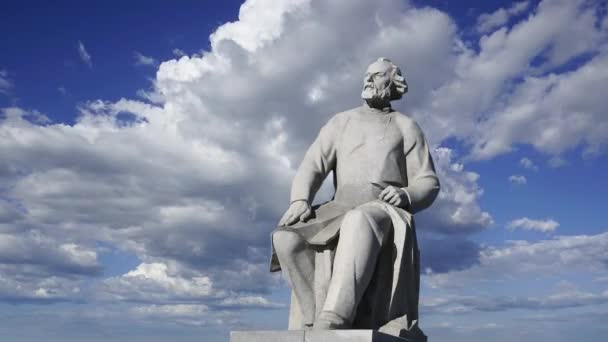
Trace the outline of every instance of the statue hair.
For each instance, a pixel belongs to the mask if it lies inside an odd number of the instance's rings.
[[[392,69],[391,74],[391,100],[398,100],[402,98],[402,95],[408,92],[408,85],[399,67],[393,63],[390,59],[384,57],[380,57],[376,62],[382,62],[389,63]]]

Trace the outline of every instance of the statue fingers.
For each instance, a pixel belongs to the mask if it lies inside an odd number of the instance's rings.
[[[392,203],[393,205],[398,207],[402,204],[402,200],[400,196],[397,196],[393,203]]]
[[[387,193],[384,195],[382,199],[385,201],[389,202],[393,196],[394,197],[397,194],[395,189],[393,187],[389,187],[386,189],[388,189]]]
[[[389,203],[391,203],[392,197],[393,196],[388,196],[384,198],[383,201]]]
[[[393,205],[397,205],[397,204],[400,199],[399,195],[396,193],[390,198],[389,203]]]
[[[384,196],[388,193],[389,189],[388,188],[384,188],[380,193],[378,197],[380,199],[384,199]]]
[[[390,192],[390,189],[389,188],[385,188],[380,194],[379,197],[380,199],[385,201]]]
[[[312,213],[311,209],[310,208],[306,208],[308,209],[299,217],[300,221],[304,222],[309,219]]]
[[[280,226],[285,226],[285,222],[286,223],[289,212],[286,212],[280,220],[278,224]]]
[[[286,224],[287,225],[291,225],[299,220],[299,215],[297,215],[291,214],[288,218]]]
[[[288,210],[284,215],[279,224],[281,226],[283,226],[290,225],[293,218],[294,217],[293,210]]]

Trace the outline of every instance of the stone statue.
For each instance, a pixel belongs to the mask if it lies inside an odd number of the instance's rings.
[[[426,338],[418,328],[419,256],[413,214],[431,205],[439,191],[439,183],[426,140],[420,128],[411,118],[393,110],[389,102],[400,99],[409,88],[399,68],[386,58],[380,58],[369,66],[365,75],[361,96],[364,101],[362,106],[336,114],[325,125],[307,152],[293,180],[290,206],[272,234],[271,271],[282,270],[293,291],[288,329],[372,329],[398,336],[416,334]],[[310,206],[316,193],[329,172],[333,171],[335,194],[331,201],[317,206]]]

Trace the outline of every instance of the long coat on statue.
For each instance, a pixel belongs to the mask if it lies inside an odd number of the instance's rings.
[[[389,108],[382,110],[362,106],[335,115],[321,130],[318,136],[307,152],[292,184],[291,200],[305,199],[310,203],[326,176],[333,170],[335,191],[332,201],[313,207],[313,217],[307,221],[284,227],[279,227],[274,231],[287,230],[299,234],[315,252],[314,288],[317,316],[325,301],[328,285],[332,275],[333,258],[343,218],[349,210],[362,206],[374,206],[383,210],[390,219],[391,229],[378,229],[378,234],[386,234],[372,279],[357,307],[353,328],[364,329],[380,329],[396,335],[403,329],[407,331],[415,327],[418,319],[418,303],[420,274],[419,257],[413,214],[429,206],[434,200],[439,190],[439,184],[426,140],[418,125],[410,118]],[[402,209],[377,199],[383,188],[390,185],[400,187],[406,191],[409,201]],[[289,324],[289,329],[302,329],[303,324],[298,302],[293,293]],[[273,245],[270,271],[281,270]]]

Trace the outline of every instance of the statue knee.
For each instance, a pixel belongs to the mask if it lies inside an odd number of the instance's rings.
[[[343,223],[340,229],[340,232],[342,235],[347,234],[352,231],[360,230],[362,226],[367,226],[369,222],[366,213],[361,209],[356,208],[347,212],[344,218]]]
[[[302,238],[297,234],[293,232],[287,231],[277,231],[272,235],[273,243],[275,249],[279,255],[291,255],[300,250],[304,247],[304,242]]]

